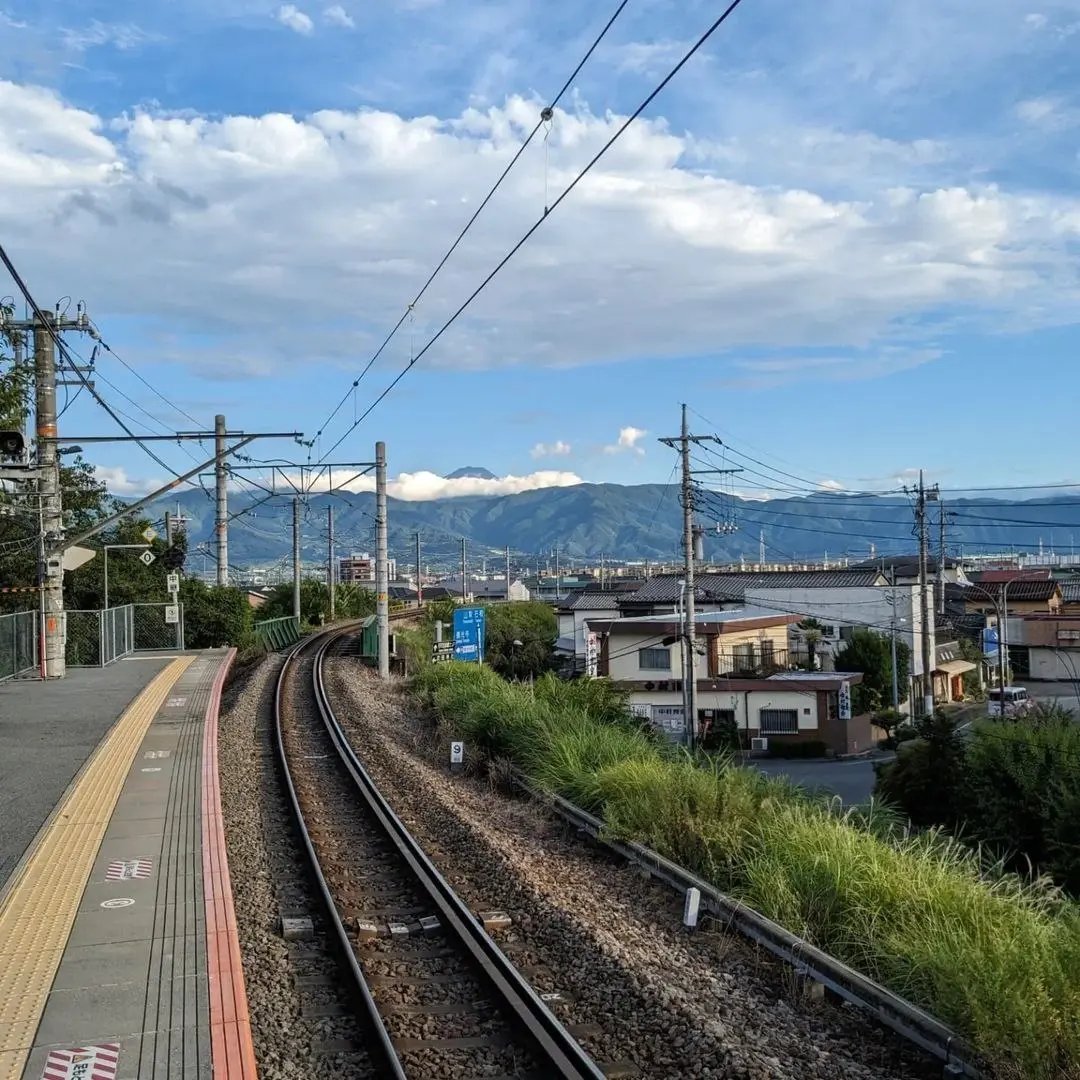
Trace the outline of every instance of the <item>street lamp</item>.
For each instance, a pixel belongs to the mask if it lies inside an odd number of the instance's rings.
[[[998,632],[999,686],[1001,714],[1003,717],[1005,708],[1004,691],[1006,683],[1007,645],[1007,595],[1009,586],[1016,578],[1005,580],[997,594],[979,585],[973,584],[966,587],[976,590],[984,595],[993,604],[997,620]]]
[[[516,653],[518,648],[522,647],[523,643],[520,639],[514,639],[512,642],[512,661],[511,670],[512,678],[516,680]]]
[[[139,549],[144,550],[150,548],[149,544],[145,543],[143,544],[113,544],[104,546],[104,607],[107,611],[109,607],[108,558],[109,550],[124,549]]]

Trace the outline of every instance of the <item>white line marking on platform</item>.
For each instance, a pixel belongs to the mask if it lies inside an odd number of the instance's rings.
[[[106,900],[99,905],[105,909],[114,909],[123,908],[134,905],[135,900],[131,898],[114,898],[116,899]]]

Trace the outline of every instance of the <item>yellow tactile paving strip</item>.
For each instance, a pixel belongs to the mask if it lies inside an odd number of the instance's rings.
[[[98,747],[75,787],[68,792],[5,896],[0,909],[0,1080],[19,1080],[98,851],[132,762],[149,726],[171,689],[196,657],[178,657],[144,688]]]

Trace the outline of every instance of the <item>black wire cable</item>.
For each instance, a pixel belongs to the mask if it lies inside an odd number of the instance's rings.
[[[549,119],[555,108],[630,0],[621,0],[616,9],[554,98],[541,112],[541,117],[519,148],[434,269],[421,288],[342,398],[316,432],[314,439],[318,439],[374,364],[419,302],[520,158],[544,123]]]
[[[321,456],[320,461],[334,451],[372,412],[443,335],[576,187],[622,135],[737,8],[743,0],[732,0],[729,4],[668,73],[597,152],[544,212],[446,321],[435,334],[331,447]]]
[[[170,467],[140,439],[123,421],[94,388],[78,366],[72,362],[70,352],[57,331],[34,300],[23,279],[11,260],[5,248],[0,243],[0,260],[8,271],[41,326],[48,331],[55,344],[58,351],[78,377],[94,399],[128,436],[149,456],[174,477],[179,477],[179,473]]]

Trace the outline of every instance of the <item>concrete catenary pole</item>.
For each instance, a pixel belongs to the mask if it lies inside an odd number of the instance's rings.
[[[694,505],[690,455],[690,442],[687,415],[687,406],[683,403],[680,445],[682,464],[682,485],[684,561],[684,574],[686,582],[686,598],[684,606],[684,626],[683,630],[685,671],[684,676],[684,699],[685,721],[689,748],[693,752],[696,742],[697,714],[697,699],[695,673],[696,630],[695,615],[695,560],[693,520]]]
[[[375,446],[376,478],[376,581],[377,605],[376,609],[378,652],[378,674],[384,679],[389,677],[389,659],[388,552],[387,489],[387,467],[385,442],[378,441]]]
[[[415,543],[415,556],[416,578],[417,602],[418,607],[422,606],[423,602],[422,574],[421,557],[421,539],[420,532],[418,531],[414,535]]]
[[[328,614],[331,621],[336,618],[336,590],[335,586],[336,568],[335,547],[333,506],[328,504],[327,511],[328,535],[328,556],[327,573],[328,595]]]
[[[506,599],[508,603],[511,599],[510,594],[511,579],[510,568],[510,548],[507,546],[505,550],[505,569],[506,591]]]
[[[174,538],[173,523],[173,516],[171,511],[166,510],[164,513],[164,518],[166,542],[167,547],[172,547]]]
[[[60,551],[63,529],[62,505],[56,439],[57,433],[55,345],[52,328],[54,320],[50,312],[42,312],[46,324],[36,319],[34,327],[36,451],[39,471],[39,492],[41,507],[41,525],[44,538],[43,600],[45,675],[50,678],[62,678],[66,671],[62,557]]]
[[[216,580],[217,585],[228,585],[228,512],[227,489],[227,471],[224,453],[226,446],[226,421],[224,415],[215,415],[215,451],[219,455],[215,464],[215,486],[216,490],[215,511],[215,551],[217,563]]]
[[[921,469],[916,507],[916,514],[919,542],[919,568],[922,680],[923,715],[928,716],[932,715],[934,707],[931,643],[933,632],[934,607],[929,601],[928,563],[929,529],[927,502],[937,500],[937,488],[926,489],[924,483]]]
[[[462,537],[461,544],[461,572],[462,578],[461,595],[463,604],[467,603],[468,597],[467,564],[466,539]]]
[[[300,497],[294,496],[292,502],[293,579],[293,616],[299,620],[301,612],[301,544],[300,515]]]

